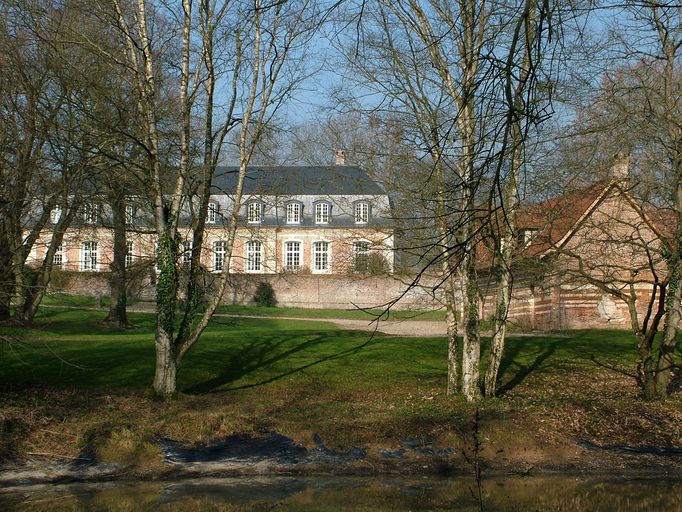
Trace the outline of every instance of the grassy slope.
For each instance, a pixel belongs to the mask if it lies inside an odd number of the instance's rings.
[[[338,330],[328,323],[244,318],[217,318],[183,363],[179,377],[180,399],[165,404],[154,401],[147,392],[154,372],[153,315],[131,314],[135,328],[116,333],[99,323],[102,313],[47,308],[34,329],[0,328],[10,341],[3,342],[0,358],[0,383],[4,383],[0,403],[0,457],[35,452],[76,456],[87,441],[96,444],[102,459],[139,463],[150,448],[149,440],[160,434],[196,442],[239,432],[275,430],[307,443],[316,432],[332,447],[345,448],[353,445],[394,447],[404,437],[431,438],[447,446],[457,446],[470,430],[474,407],[444,395],[446,343],[442,338],[401,338]],[[503,448],[510,457],[530,457],[537,446],[553,450],[558,458],[571,458],[565,446],[580,437],[601,443],[682,445],[682,401],[679,393],[662,405],[640,401],[634,381],[635,343],[626,331],[577,331],[564,336],[510,337],[502,371],[503,398],[480,404],[481,427],[492,455]]]

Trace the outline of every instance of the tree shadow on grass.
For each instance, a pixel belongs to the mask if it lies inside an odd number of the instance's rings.
[[[513,344],[508,344],[505,350],[503,358],[500,367],[500,382],[509,373],[513,373],[510,379],[498,388],[497,395],[502,396],[511,391],[520,384],[531,374],[541,369],[543,365],[555,352],[560,343],[565,342],[565,340],[559,339],[555,339],[541,346],[531,354],[527,353],[528,346],[537,343],[528,338],[517,338]],[[524,364],[518,361],[523,351],[526,359],[530,354],[533,359],[528,364]]]
[[[246,389],[261,386],[300,372],[320,364],[352,355],[362,350],[371,344],[374,339],[374,335],[365,338],[363,342],[346,349],[337,351],[328,355],[320,356],[309,362],[275,374],[262,379],[256,382],[226,388],[228,384],[236,382],[248,374],[275,364],[310,349],[334,342],[333,337],[347,337],[348,333],[330,333],[318,334],[311,338],[280,351],[281,348],[291,344],[302,337],[301,333],[295,332],[288,336],[281,336],[274,339],[270,337],[256,337],[241,349],[230,354],[220,374],[210,379],[187,388],[184,392],[190,394],[198,394],[222,391]],[[212,365],[217,362],[212,359]]]

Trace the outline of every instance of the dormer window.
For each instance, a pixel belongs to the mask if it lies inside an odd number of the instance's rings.
[[[328,224],[330,220],[330,212],[331,208],[329,203],[325,202],[320,202],[315,204],[315,224]]]
[[[135,222],[136,214],[136,210],[135,205],[131,204],[126,204],[125,209],[125,218],[126,224],[132,224]]]
[[[355,224],[367,224],[369,219],[369,203],[365,202],[359,202],[355,203],[354,210],[354,216]]]
[[[518,229],[517,236],[517,244],[518,248],[522,249],[528,247],[532,242],[535,238],[539,229],[529,228]]]
[[[217,220],[218,205],[214,202],[209,202],[207,211],[206,222],[208,224],[215,224]]]
[[[297,202],[291,202],[286,204],[286,224],[301,224],[301,219],[302,205]]]
[[[263,219],[263,205],[259,202],[251,202],[247,204],[247,222],[250,224],[260,224]]]
[[[93,203],[85,203],[82,208],[82,219],[85,224],[96,224],[98,220],[98,211],[99,209],[97,204]]]
[[[58,223],[61,218],[62,214],[62,207],[59,205],[55,205],[53,209],[51,210],[50,219],[51,223],[55,224]]]

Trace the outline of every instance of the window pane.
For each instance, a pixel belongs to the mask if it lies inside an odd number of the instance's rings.
[[[256,271],[262,271],[262,243],[259,241],[249,241],[246,245],[246,270],[251,272]]]
[[[316,205],[315,218],[316,216],[315,222],[318,224],[327,224],[329,221],[329,204],[325,203],[318,203]]]
[[[355,242],[353,245],[353,268],[355,272],[364,273],[368,271],[369,267],[369,242]]]
[[[329,242],[315,242],[313,245],[313,266],[314,270],[319,271],[329,270]]]
[[[125,212],[126,222],[127,224],[131,224],[134,223],[136,211],[134,205],[130,204],[126,204],[126,208]]]
[[[301,265],[301,242],[285,242],[285,268],[288,270],[298,270]]]
[[[286,223],[300,223],[301,207],[300,203],[288,203],[286,207]]]
[[[216,222],[217,214],[217,204],[212,202],[208,204],[208,206],[206,222],[211,224]]]
[[[59,205],[57,205],[52,209],[51,214],[51,222],[56,224],[57,223],[58,223],[61,218],[62,212],[62,207]]]
[[[181,261],[183,264],[188,265],[191,263],[193,241],[186,241],[181,243]]]
[[[369,205],[366,203],[357,203],[355,206],[355,223],[367,223],[369,214]]]
[[[126,268],[131,266],[133,264],[134,254],[134,245],[132,241],[126,241],[126,249],[125,264]]]
[[[87,203],[83,205],[82,214],[83,222],[89,224],[95,224],[98,219],[98,205],[94,204]]]
[[[262,222],[262,205],[259,203],[249,203],[247,207],[247,221],[250,223],[258,223]]]
[[[53,266],[58,267],[62,267],[63,263],[63,249],[61,244],[57,246],[57,247],[53,257]]]
[[[221,271],[224,269],[224,265],[226,252],[226,242],[222,241],[217,241],[219,242],[214,242],[214,271]]]
[[[82,260],[81,269],[85,271],[93,271],[97,270],[97,242],[93,241],[87,241],[83,242],[82,249]]]

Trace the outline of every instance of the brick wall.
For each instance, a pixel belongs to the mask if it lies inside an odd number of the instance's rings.
[[[430,286],[424,284],[405,292],[410,279],[397,276],[304,275],[287,273],[274,275],[255,275],[241,274],[232,276],[231,285],[223,297],[223,302],[229,304],[249,304],[255,292],[256,286],[261,282],[267,282],[272,285],[279,305],[287,307],[326,308],[379,307],[397,300],[396,309],[432,309],[441,305],[441,292],[432,293]]]

